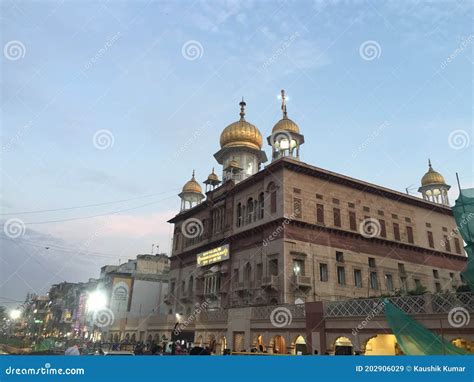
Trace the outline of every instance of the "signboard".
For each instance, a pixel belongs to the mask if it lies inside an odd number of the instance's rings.
[[[229,259],[229,245],[227,244],[222,246],[203,252],[197,255],[197,266],[205,266],[216,263],[224,261]]]

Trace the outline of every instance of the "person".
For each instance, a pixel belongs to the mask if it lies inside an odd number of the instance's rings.
[[[314,350],[314,355],[318,355],[319,354],[318,350]]]
[[[79,348],[77,344],[78,343],[74,343],[74,344],[65,350],[65,355],[68,356],[79,356],[80,354]]]

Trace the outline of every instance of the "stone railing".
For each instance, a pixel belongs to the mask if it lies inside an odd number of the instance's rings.
[[[408,314],[428,314],[447,313],[452,309],[456,307],[462,307],[470,312],[474,312],[474,294],[470,293],[456,293],[450,294],[445,293],[441,294],[431,294],[412,296],[389,297],[387,300],[404,312]],[[343,301],[327,301],[323,303],[324,307],[324,317],[341,317],[366,316],[370,314],[383,315],[384,313],[383,305],[385,298],[369,298],[367,299],[355,299]]]
[[[227,321],[228,314],[228,310],[226,309],[223,309],[219,310],[212,310],[202,311],[197,317],[197,321],[202,322],[212,322],[223,321]]]

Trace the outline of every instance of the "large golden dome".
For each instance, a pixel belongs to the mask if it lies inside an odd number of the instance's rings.
[[[422,178],[421,181],[422,186],[433,185],[435,184],[440,185],[446,185],[445,180],[443,176],[432,168],[431,163],[430,161],[429,163],[429,169]]]
[[[202,189],[198,182],[195,180],[194,171],[193,172],[192,179],[185,183],[182,190],[183,193],[202,193]]]
[[[260,150],[262,146],[262,136],[259,130],[252,124],[246,121],[244,117],[245,115],[245,109],[246,103],[242,100],[240,103],[241,108],[240,115],[241,116],[240,120],[229,125],[221,132],[220,141],[221,148],[240,147],[248,147],[253,149]]]
[[[290,119],[286,117],[284,117],[279,121],[275,124],[272,130],[272,134],[278,131],[286,131],[299,134],[300,132],[299,126],[296,123]]]

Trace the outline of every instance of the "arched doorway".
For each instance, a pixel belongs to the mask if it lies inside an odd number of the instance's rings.
[[[350,339],[342,336],[337,338],[334,344],[334,354],[337,355],[352,355],[353,353],[353,345]]]
[[[307,349],[306,342],[303,336],[299,335],[301,336],[296,337],[296,338],[294,342],[294,354],[299,355],[303,355],[307,354]]]
[[[224,351],[227,347],[227,341],[225,336],[222,336],[219,341],[217,345],[216,352],[218,354],[224,354]]]
[[[469,353],[474,353],[474,342],[472,341],[467,340],[463,338],[457,338],[453,340],[452,339],[451,343],[456,346],[464,350]]]
[[[398,355],[402,354],[402,353],[397,343],[396,338],[393,334],[380,334],[371,338],[366,342],[365,349],[365,355]]]
[[[286,344],[285,340],[283,336],[278,335],[273,338],[273,344],[272,346],[273,354],[286,354]]]

